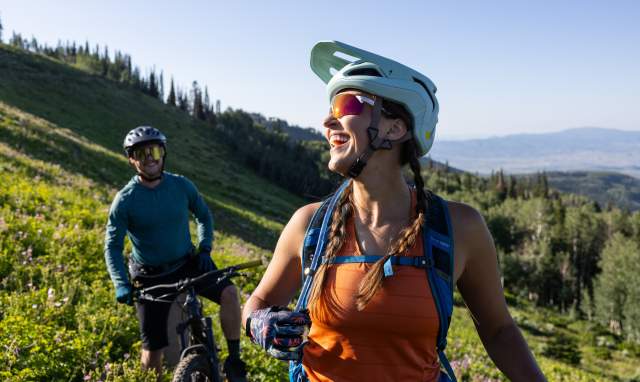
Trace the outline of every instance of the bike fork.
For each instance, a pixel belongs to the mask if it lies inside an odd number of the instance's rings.
[[[207,341],[207,345],[209,349],[209,355],[210,361],[212,365],[218,365],[219,363],[218,354],[218,350],[216,346],[215,340],[213,336],[212,325],[212,321],[211,317],[204,317],[204,321]]]

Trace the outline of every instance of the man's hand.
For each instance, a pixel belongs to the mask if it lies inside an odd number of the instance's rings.
[[[251,313],[247,321],[247,331],[250,336],[252,341],[266,350],[269,355],[281,360],[299,360],[302,355],[302,349],[305,344],[305,336],[311,323],[311,321],[307,312],[293,312],[284,307],[271,306],[271,307],[257,310]]]
[[[199,250],[199,251],[197,255],[198,266],[199,270],[203,272],[207,272],[213,270],[214,270],[214,264],[211,258],[210,254],[211,250],[207,248],[206,248]]]
[[[127,284],[127,285],[117,287],[116,290],[116,300],[120,303],[131,305],[133,304],[133,290],[131,285]]]

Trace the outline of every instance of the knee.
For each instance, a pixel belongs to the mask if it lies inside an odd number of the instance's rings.
[[[237,287],[234,285],[229,285],[223,289],[220,299],[220,305],[239,304],[239,293]]]

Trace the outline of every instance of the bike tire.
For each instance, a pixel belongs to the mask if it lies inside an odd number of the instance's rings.
[[[211,365],[205,354],[199,353],[192,353],[181,359],[175,369],[172,382],[203,382],[207,381],[218,382],[222,382],[222,379],[219,373],[219,365]]]

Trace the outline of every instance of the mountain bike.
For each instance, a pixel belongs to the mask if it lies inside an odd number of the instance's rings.
[[[185,319],[176,326],[176,331],[179,335],[181,348],[180,360],[175,369],[172,382],[203,382],[207,381],[216,382],[222,382],[223,380],[220,370],[219,352],[213,334],[211,317],[203,316],[201,303],[197,296],[197,292],[212,286],[227,279],[243,275],[239,270],[256,267],[262,264],[261,260],[255,260],[208,272],[194,278],[187,278],[171,284],[161,284],[134,290],[134,298],[138,301],[147,301],[173,303],[178,295],[186,292],[186,299],[181,308],[185,314]]]

